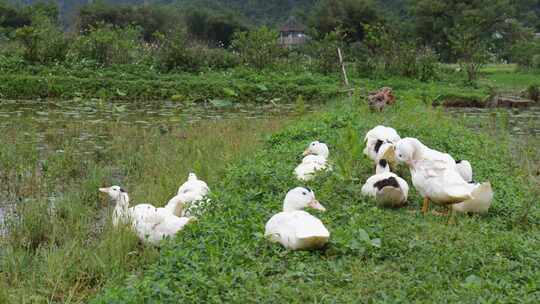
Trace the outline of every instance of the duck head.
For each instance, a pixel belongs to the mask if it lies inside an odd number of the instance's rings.
[[[289,191],[284,199],[283,210],[287,212],[288,211],[292,211],[301,210],[307,208],[311,208],[323,211],[327,210],[316,200],[314,192],[308,188],[298,187]]]
[[[323,158],[328,158],[329,154],[329,150],[326,144],[322,143],[318,141],[315,141],[310,143],[303,153],[304,156],[309,155],[317,155],[325,157]]]
[[[418,139],[414,138],[404,138],[397,143],[393,149],[393,152],[397,161],[403,163],[407,164],[409,167],[413,165],[415,161],[420,159],[422,155],[423,145]]]
[[[129,197],[126,191],[122,188],[119,186],[115,185],[109,187],[99,188],[99,191],[108,194],[109,196],[117,205],[122,206],[127,206],[129,202]]]
[[[198,179],[195,173],[191,172],[188,175],[188,181],[198,180]]]

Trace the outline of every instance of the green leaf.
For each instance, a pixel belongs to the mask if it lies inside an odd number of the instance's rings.
[[[223,88],[223,92],[226,93],[224,94],[230,97],[237,97],[238,95],[235,91],[229,88]]]
[[[372,239],[371,242],[372,246],[377,247],[375,248],[380,248],[381,246],[381,239],[379,238],[375,238],[377,239]]]
[[[258,89],[265,92],[266,91],[268,91],[268,89],[265,85],[261,84],[256,84],[258,85],[255,85]]]
[[[218,107],[229,107],[233,105],[233,102],[230,101],[225,99],[213,99],[209,101],[213,106]]]
[[[358,231],[359,237],[359,239],[366,242],[370,242],[370,238],[367,232],[363,229],[359,229]]]
[[[120,89],[116,89],[116,93],[118,96],[122,96],[122,97],[126,96],[126,93],[121,91]]]

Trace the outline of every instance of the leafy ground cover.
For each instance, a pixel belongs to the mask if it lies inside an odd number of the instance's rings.
[[[261,144],[257,135],[275,130],[285,122],[281,117],[267,120],[228,120],[182,125],[169,130],[156,127],[147,129],[113,120],[103,124],[90,125],[83,121],[61,122],[63,129],[53,126],[45,130],[31,119],[22,120],[13,126],[4,128],[0,148],[0,211],[6,211],[8,217],[0,223],[0,303],[84,303],[107,283],[122,282],[129,275],[137,275],[144,265],[155,262],[158,255],[158,250],[143,247],[128,229],[113,229],[110,222],[112,208],[106,197],[100,196],[96,189],[104,185],[119,184],[127,189],[136,202],[149,202],[162,207],[193,169],[210,183],[217,184],[227,164],[244,154],[249,154]],[[95,143],[100,149],[81,143],[80,138],[86,134],[100,134]],[[14,203],[6,210],[3,201]]]
[[[268,138],[263,149],[228,168],[225,177],[212,186],[214,203],[196,225],[190,227],[162,248],[158,262],[147,268],[141,276],[131,278],[120,285],[111,286],[92,303],[248,302],[329,303],[370,302],[509,302],[536,303],[539,297],[540,261],[538,190],[512,156],[507,133],[496,125],[491,126],[492,135],[467,130],[460,121],[449,118],[441,111],[422,105],[420,98],[404,95],[397,106],[381,114],[370,113],[365,105],[338,101],[331,110],[313,115]],[[373,173],[373,166],[361,153],[362,134],[377,124],[383,124],[395,127],[401,135],[420,138],[428,146],[451,153],[456,159],[469,159],[475,168],[475,180],[492,182],[496,195],[492,208],[487,216],[460,216],[456,226],[445,225],[445,218],[419,214],[420,196],[412,190],[407,208],[392,210],[376,208],[373,202],[360,196],[360,185]],[[331,231],[331,241],[324,250],[312,252],[289,252],[263,238],[264,225],[271,215],[279,211],[285,191],[300,184],[294,178],[292,172],[305,146],[314,139],[328,142],[335,171],[323,173],[309,185],[329,211],[317,214]],[[403,169],[399,172],[410,182],[409,170]]]

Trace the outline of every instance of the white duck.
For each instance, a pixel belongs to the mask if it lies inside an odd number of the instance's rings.
[[[394,144],[395,144],[401,139],[399,135],[396,130],[390,127],[386,127],[381,125],[378,125],[366,133],[364,140],[366,142],[366,146],[363,152],[366,155],[376,163],[378,162],[389,148]],[[392,162],[393,160],[386,159]]]
[[[174,215],[168,210],[164,208],[156,208],[149,204],[140,204],[133,207],[129,208],[129,196],[123,189],[118,186],[110,186],[112,187],[98,188],[100,192],[107,193],[116,204],[113,214],[113,225],[116,226],[121,223],[130,224],[133,229],[141,241],[157,246],[159,246],[160,241],[166,237],[175,235],[178,231],[182,230],[184,226],[195,219],[194,217],[178,217]]]
[[[289,191],[284,200],[283,207],[283,211],[275,215],[266,223],[265,230],[265,236],[274,242],[278,242],[286,248],[293,250],[304,250],[320,248],[329,241],[330,233],[319,219],[302,210],[308,207],[323,211],[326,209],[315,199],[313,191],[308,188],[297,187]]]
[[[456,168],[458,172],[466,182],[472,183],[473,181],[473,176],[472,167],[469,161],[465,160],[456,160]]]
[[[298,180],[307,181],[313,179],[316,171],[329,169],[331,170],[330,166],[326,163],[329,155],[329,150],[326,144],[318,141],[315,141],[310,143],[303,153],[304,157],[301,163],[296,167],[294,171],[296,176]]]
[[[429,201],[445,206],[460,203],[472,209],[483,209],[479,206],[490,206],[493,196],[492,186],[489,182],[478,184],[469,183],[462,178],[457,169],[455,160],[448,154],[431,149],[421,143],[418,139],[412,138],[405,138],[398,142],[395,147],[395,155],[397,160],[407,164],[411,171],[412,180],[413,184],[419,192],[424,198],[424,203],[422,208],[422,212],[427,212],[429,205]]]
[[[187,181],[179,187],[177,195],[170,199],[166,205],[165,208],[177,216],[188,216],[192,214],[196,209],[200,207],[201,203],[206,195],[210,192],[210,190],[206,182],[199,180],[195,173],[189,173]]]
[[[378,204],[388,207],[399,207],[404,205],[407,200],[409,187],[406,181],[390,171],[389,163],[385,159],[381,159],[377,165],[376,174],[367,179],[361,190],[363,195],[375,198]]]

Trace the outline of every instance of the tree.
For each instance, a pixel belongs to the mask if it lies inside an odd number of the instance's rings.
[[[321,34],[327,34],[339,28],[345,33],[345,37],[349,42],[356,41],[362,41],[364,37],[364,25],[377,22],[380,18],[375,5],[372,0],[321,0],[315,8],[310,20],[311,25]]]
[[[515,11],[514,6],[510,4],[509,0],[412,0],[413,3],[411,12],[415,25],[415,31],[420,40],[423,44],[431,47],[437,51],[445,61],[452,61],[456,60],[455,55],[450,44],[450,34],[463,31],[457,28],[467,23],[478,30],[476,35],[481,36],[482,40],[487,41],[492,40],[496,34],[504,24],[507,19],[515,15]]]
[[[270,65],[277,61],[277,59],[286,51],[278,43],[278,33],[264,26],[258,29],[245,32],[235,32],[231,47],[239,53],[241,58],[244,63],[257,69],[261,69]]]
[[[248,28],[232,12],[220,13],[214,13],[204,10],[189,10],[186,14],[185,18],[188,34],[194,39],[203,41],[216,46],[228,47],[230,44],[234,33],[240,31],[244,31]]]
[[[155,33],[158,32],[164,33],[176,23],[179,18],[179,14],[167,7],[155,5],[141,6],[132,6],[110,5],[98,1],[97,3],[86,6],[80,10],[78,18],[78,26],[80,30],[85,31],[98,27],[103,24],[109,24],[118,27],[125,27],[136,26],[141,28],[144,41],[152,41]]]
[[[450,44],[452,53],[458,60],[461,69],[465,71],[467,75],[467,83],[474,84],[477,79],[479,70],[489,59],[489,41],[486,41],[479,29],[472,24],[463,23],[453,27],[448,34]]]

